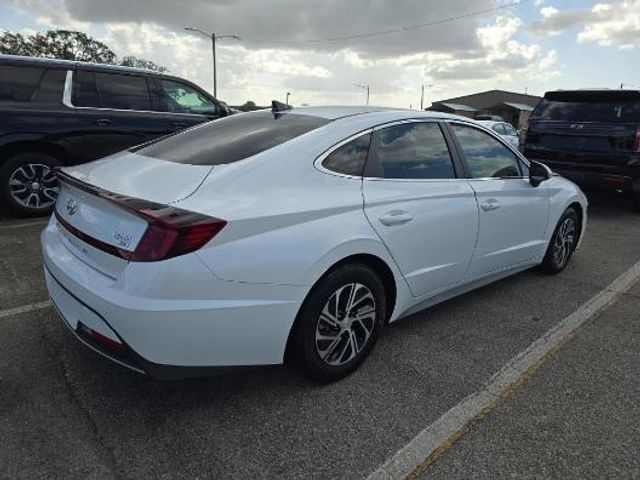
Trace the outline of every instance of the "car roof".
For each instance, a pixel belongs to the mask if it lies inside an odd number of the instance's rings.
[[[88,66],[96,70],[136,73],[152,74],[162,76],[173,77],[172,75],[168,75],[152,70],[140,68],[100,63],[86,62],[70,60],[12,55],[0,54],[0,64],[5,63],[20,64],[37,66],[70,68],[74,68],[78,66]]]
[[[280,113],[287,114],[296,114],[314,116],[331,120],[335,120],[349,117],[364,116],[371,118],[380,117],[385,119],[389,117],[408,118],[445,118],[470,120],[468,118],[441,112],[404,109],[389,107],[363,106],[324,106],[320,107],[296,107]]]

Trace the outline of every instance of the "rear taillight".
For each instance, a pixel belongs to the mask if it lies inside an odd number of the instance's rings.
[[[226,226],[227,222],[221,219],[173,207],[113,193],[85,183],[61,171],[57,171],[60,181],[68,184],[104,199],[143,219],[149,224],[134,251],[124,250],[94,238],[80,231],[65,221],[56,209],[54,213],[59,222],[71,233],[92,246],[108,253],[131,261],[142,262],[150,262],[163,260],[192,252],[201,248]]]
[[[227,222],[220,219],[171,207],[165,207],[161,209],[151,209],[143,208],[134,212],[147,220],[148,226],[136,248],[130,255],[129,260],[140,262],[149,262],[163,260],[192,252],[202,247],[224,228]]]
[[[636,131],[635,137],[634,148],[634,152],[636,152],[640,153],[640,127],[638,127]]]

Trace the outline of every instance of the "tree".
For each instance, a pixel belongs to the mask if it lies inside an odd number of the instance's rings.
[[[125,66],[140,68],[161,72],[166,72],[167,68],[163,66],[157,64],[151,61],[139,58],[132,55],[130,55],[122,58],[120,65]]]
[[[115,64],[119,63],[116,55],[106,44],[95,39],[82,32],[66,30],[50,30],[45,32],[33,34],[26,37],[19,33],[14,33],[6,31],[0,35],[0,54],[32,56],[99,63]],[[150,61],[132,56],[125,56],[120,64],[127,66],[132,66],[164,72],[166,68]]]

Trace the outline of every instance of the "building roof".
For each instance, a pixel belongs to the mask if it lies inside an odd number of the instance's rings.
[[[520,103],[510,102],[503,102],[503,105],[505,105],[521,111],[533,111],[534,108],[532,106]]]
[[[468,95],[441,100],[433,103],[436,104],[461,104],[472,108],[476,110],[482,110],[506,102],[523,104],[531,107],[535,107],[542,97],[501,90],[490,90]]]
[[[460,111],[475,112],[478,110],[468,105],[446,102],[434,102],[434,105],[441,105],[455,111]]]

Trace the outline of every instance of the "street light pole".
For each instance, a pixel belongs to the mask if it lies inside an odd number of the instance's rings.
[[[425,89],[425,84],[422,84],[421,87],[421,93],[420,110],[424,110],[424,97]],[[430,88],[434,86],[433,84],[428,84],[430,85],[426,85],[427,88]]]
[[[289,105],[289,100],[290,92],[287,92],[286,95],[286,105]]]
[[[370,92],[370,88],[369,84],[365,85],[359,84],[352,84],[356,87],[361,88],[366,90],[366,105],[369,105]]]
[[[214,33],[208,34],[201,30],[196,28],[190,27],[185,27],[185,30],[193,32],[198,33],[206,37],[211,39],[212,47],[212,53],[213,75],[213,96],[217,99],[217,79],[216,56],[216,39],[229,38],[240,40],[240,37],[236,35],[217,35]]]

